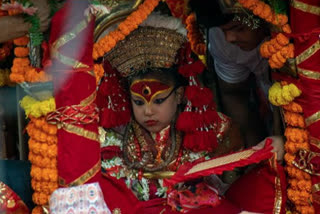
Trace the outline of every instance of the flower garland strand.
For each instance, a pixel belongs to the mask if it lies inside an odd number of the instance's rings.
[[[308,133],[303,115],[303,109],[298,103],[294,102],[295,97],[299,96],[302,92],[293,84],[289,84],[285,82],[276,82],[269,90],[269,101],[274,105],[283,107],[284,113],[284,118],[287,126],[284,135],[286,136],[285,149],[286,153],[284,159],[286,162],[286,170],[288,174],[288,181],[289,187],[287,190],[288,199],[294,204],[294,209],[300,213],[305,214],[311,214],[315,213],[314,208],[310,202],[312,202],[312,195],[311,188],[312,184],[311,180],[311,176],[307,173],[299,169],[293,165],[297,152],[301,149],[310,150],[309,137],[309,133]]]
[[[278,106],[287,105],[291,102],[297,97],[301,95],[301,91],[293,84],[287,84],[286,82],[278,83],[280,82],[275,82],[269,89],[269,100],[273,105]]]
[[[50,75],[46,74],[43,70],[39,71],[39,69],[34,68],[30,65],[30,61],[28,57],[29,55],[29,49],[27,46],[29,42],[29,37],[25,36],[14,40],[14,45],[16,46],[14,50],[15,56],[16,56],[14,60],[13,61],[13,65],[11,69],[12,72],[10,76],[10,80],[13,82],[20,83],[27,81],[28,82],[46,82],[51,80],[52,78]]]
[[[204,42],[203,36],[199,30],[199,28],[197,24],[195,15],[196,14],[192,13],[186,18],[186,28],[188,32],[187,35],[188,39],[190,42],[192,51],[198,55],[205,55],[206,53],[206,45]]]
[[[307,173],[299,169],[292,164],[294,160],[298,151],[302,149],[306,150],[310,150],[309,138],[309,134],[306,127],[302,113],[302,111],[298,111],[294,108],[287,106],[284,110],[284,116],[287,127],[285,131],[285,135],[287,140],[285,144],[285,149],[286,153],[284,157],[287,165],[286,168],[289,177],[288,181],[289,187],[287,190],[288,199],[295,205],[295,210],[302,214],[314,214],[315,212],[314,208],[311,203],[312,203],[312,195],[311,186],[312,188],[311,176]],[[290,103],[291,107],[299,104],[291,102],[293,103]]]
[[[94,44],[93,51],[93,59],[96,60],[100,57],[101,57],[106,53],[110,51],[120,40],[122,40],[134,30],[143,22],[159,3],[159,0],[145,0],[144,3],[139,6],[137,10],[130,14],[124,21],[120,23],[117,29],[111,32],[105,36],[96,43]]]
[[[283,33],[278,33],[274,38],[269,41],[264,42],[261,46],[260,49],[261,56],[265,58],[269,58],[270,67],[274,69],[278,69],[282,67],[288,59],[294,57],[294,48],[293,44],[289,44],[289,40]],[[245,8],[252,11],[254,15],[255,15],[280,28],[283,32],[288,33],[292,32],[289,24],[288,23],[288,19],[287,15],[283,14],[276,14],[274,10],[270,6],[264,2],[260,0],[239,0],[239,3]]]
[[[45,116],[47,113],[55,110],[55,103],[53,98],[43,101],[38,101],[26,95],[22,100],[20,104],[25,111],[27,116],[31,119],[26,128],[27,132],[30,137],[28,142],[29,148],[29,159],[32,165],[31,168],[31,185],[34,191],[32,198],[33,202],[37,205],[32,212],[34,214],[43,214],[42,205],[48,205],[49,197],[54,190],[58,188],[57,154],[57,126],[47,123]]]
[[[21,107],[25,110],[26,115],[30,117],[31,116],[36,118],[47,115],[50,112],[52,112],[56,110],[55,101],[53,97],[47,100],[42,101],[38,101],[33,98],[29,96],[25,96],[20,102]]]

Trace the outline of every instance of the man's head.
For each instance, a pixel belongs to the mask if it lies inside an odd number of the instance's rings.
[[[240,47],[242,50],[249,51],[257,47],[259,43],[263,40],[266,35],[266,30],[262,28],[267,26],[260,20],[260,27],[256,28],[253,27],[253,23],[249,24],[244,22],[243,20],[246,19],[250,22],[247,18],[248,15],[244,13],[241,13],[241,9],[237,8],[224,8],[227,6],[225,4],[221,3],[217,0],[212,1],[210,0],[190,0],[189,5],[192,12],[195,12],[197,21],[200,27],[208,28],[215,27],[220,27],[224,33],[226,41],[227,41]],[[258,19],[258,17],[254,17],[251,19]]]

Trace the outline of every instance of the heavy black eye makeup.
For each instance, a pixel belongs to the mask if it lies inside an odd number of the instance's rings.
[[[140,106],[144,105],[144,101],[137,99],[131,98],[132,100],[135,104],[135,105]]]

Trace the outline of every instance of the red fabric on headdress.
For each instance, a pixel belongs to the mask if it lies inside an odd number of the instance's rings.
[[[131,110],[128,95],[125,91],[121,85],[118,72],[112,68],[110,64],[105,60],[104,65],[105,74],[101,81],[97,94],[97,104],[100,111],[100,125],[106,128],[111,128],[127,124],[130,120],[131,116]]]

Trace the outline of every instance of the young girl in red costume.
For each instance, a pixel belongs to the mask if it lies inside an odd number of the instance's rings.
[[[72,125],[64,124],[58,131],[58,162],[59,182],[61,186],[72,188],[76,185],[87,183],[98,182],[103,192],[105,202],[113,213],[129,214],[134,213],[177,213],[181,212],[196,213],[238,213],[248,208],[235,200],[229,201],[222,196],[225,189],[223,184],[215,176],[175,186],[168,190],[163,184],[163,179],[171,177],[183,164],[198,160],[204,160],[218,147],[218,141],[222,142],[223,136],[228,126],[228,119],[215,111],[211,91],[201,87],[196,77],[203,69],[201,62],[194,59],[186,39],[186,31],[179,19],[152,14],[147,20],[105,55],[105,76],[100,85],[97,96],[97,103],[100,110],[99,122],[105,131],[101,129],[101,163],[103,177],[100,173],[100,147],[94,136],[97,127],[96,120],[88,124],[83,122],[75,127],[83,131],[75,132]],[[65,62],[56,57],[58,71],[67,71],[70,76],[67,82],[62,77],[54,82],[57,88],[56,100],[57,108],[68,106],[78,107],[94,96],[95,78],[88,72],[91,66],[69,69]],[[59,53],[76,59],[86,65],[92,65],[91,57],[93,24],[92,19],[87,26],[75,39],[83,35],[88,35],[80,41],[86,41],[85,49],[81,51],[82,55],[78,57],[74,50],[74,40],[65,44],[63,48],[58,49]],[[264,197],[262,205],[281,210],[281,201],[275,200],[275,187],[270,185],[262,187],[263,193],[271,194],[271,207]],[[51,42],[54,47],[52,52],[57,51],[57,41],[67,35],[69,27],[73,30],[74,24],[66,27],[65,32],[60,30],[53,31],[57,35],[51,35]],[[64,15],[68,14],[66,8],[53,19],[54,26],[63,22]],[[262,199],[243,190],[237,192],[251,204],[251,197]],[[86,196],[91,201],[91,191],[87,195],[80,194],[80,201],[74,205],[81,205]],[[62,211],[66,207],[63,203],[69,203],[63,198],[68,198],[62,191]],[[266,178],[264,170],[257,170],[262,178]],[[272,174],[269,179],[273,185],[276,175]],[[254,179],[247,183],[255,190]],[[235,195],[232,199],[240,199]],[[64,85],[60,89],[61,81]]]
[[[118,43],[115,48],[105,55],[105,77],[102,81],[98,94],[98,105],[101,109],[100,118],[101,125],[106,128],[105,137],[102,143],[102,169],[108,185],[102,187],[107,205],[111,210],[125,212],[130,209],[134,213],[177,213],[181,212],[196,213],[240,213],[244,208],[230,202],[223,197],[226,185],[222,183],[217,176],[211,176],[192,182],[179,185],[169,190],[163,184],[163,179],[171,177],[182,164],[206,159],[215,150],[229,126],[228,119],[223,115],[215,111],[211,92],[207,89],[200,86],[196,77],[204,68],[201,62],[193,58],[185,36],[185,30],[180,21],[176,18],[152,14],[138,29],[133,32],[124,40]]]

